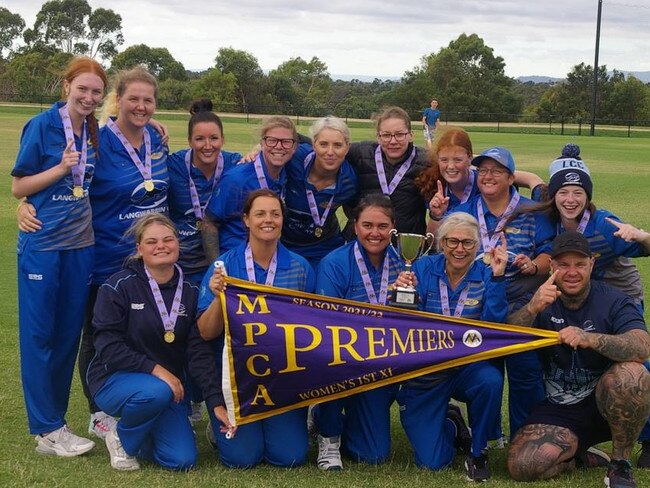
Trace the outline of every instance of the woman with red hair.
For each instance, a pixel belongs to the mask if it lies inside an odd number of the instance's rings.
[[[71,60],[64,75],[61,101],[55,103],[49,110],[34,117],[24,126],[19,150],[13,170],[12,193],[17,198],[28,197],[43,224],[37,232],[19,232],[17,251],[18,257],[19,330],[22,380],[30,432],[36,435],[37,453],[69,457],[83,454],[94,447],[93,441],[74,435],[67,427],[65,416],[68,406],[71,382],[85,310],[94,256],[94,237],[88,188],[94,174],[98,143],[98,126],[94,113],[104,94],[106,75],[100,64],[90,58],[79,57]]]

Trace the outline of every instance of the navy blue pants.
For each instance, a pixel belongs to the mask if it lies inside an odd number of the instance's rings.
[[[224,465],[234,468],[250,468],[264,461],[272,465],[280,467],[292,467],[300,465],[306,461],[308,448],[307,415],[307,408],[301,408],[261,420],[238,426],[235,436],[231,439],[226,439],[225,434],[220,432],[220,424],[212,411],[209,412],[211,423],[217,444],[220,460]]]
[[[435,470],[443,469],[453,461],[455,454],[454,442],[456,430],[450,420],[446,419],[448,401],[452,398],[467,404],[472,435],[472,454],[478,457],[487,446],[489,435],[499,415],[501,409],[503,388],[503,377],[500,371],[490,363],[482,361],[465,366],[448,377],[426,389],[419,389],[402,387],[397,397],[400,408],[401,423],[415,452],[416,465]]]
[[[71,384],[85,310],[95,247],[58,251],[30,251],[29,241],[18,257],[19,338],[21,365],[21,375],[29,427],[31,434],[50,433],[66,424],[65,415],[67,411]]]
[[[130,455],[139,457],[155,462],[168,469],[175,470],[188,470],[196,465],[198,455],[193,430],[187,415],[187,404],[174,402],[171,389],[165,382],[150,374],[127,372],[115,372],[102,386],[94,397],[95,402],[104,412],[119,418],[117,432],[125,451]]]
[[[395,399],[398,389],[398,385],[388,385],[340,399],[318,404],[314,409],[314,418],[315,424],[322,436],[327,437],[341,435],[344,452],[354,459],[369,464],[378,464],[389,458],[391,445],[390,432],[390,408]]]

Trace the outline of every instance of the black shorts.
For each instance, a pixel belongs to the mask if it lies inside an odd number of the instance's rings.
[[[594,391],[586,398],[574,405],[562,405],[551,403],[546,399],[536,406],[526,420],[524,425],[537,424],[543,424],[563,427],[569,429],[579,438],[579,450],[584,450],[594,445],[611,439],[611,431],[608,423],[602,416],[597,407]]]

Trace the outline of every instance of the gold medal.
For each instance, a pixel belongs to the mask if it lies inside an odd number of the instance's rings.
[[[483,260],[484,264],[489,265],[491,262],[491,255],[487,253],[484,253],[482,260]]]
[[[320,238],[322,236],[323,230],[321,227],[316,227],[314,233],[317,238]]]
[[[149,180],[145,180],[144,185],[145,190],[148,192],[151,192],[155,189],[153,181],[150,179]]]
[[[173,343],[175,339],[175,335],[173,331],[166,331],[164,334],[164,341],[167,343]]]
[[[197,231],[201,231],[202,229],[202,221],[201,219],[197,219],[196,223],[196,227]]]
[[[83,187],[75,185],[73,188],[73,192],[72,192],[74,197],[79,198],[83,197],[84,195]]]

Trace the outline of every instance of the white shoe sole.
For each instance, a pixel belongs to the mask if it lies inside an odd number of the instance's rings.
[[[39,443],[34,450],[41,455],[53,455],[61,457],[74,457],[85,454],[94,448],[95,446],[94,442],[85,446],[87,447],[80,448],[76,451],[69,451],[57,449],[53,447],[43,445]]]

